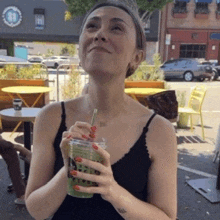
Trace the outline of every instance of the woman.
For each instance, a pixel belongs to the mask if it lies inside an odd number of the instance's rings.
[[[27,207],[31,215],[37,219],[44,219],[53,214],[53,219],[103,219],[127,219],[170,220],[176,219],[177,202],[176,197],[176,174],[177,170],[176,151],[176,139],[173,127],[167,120],[159,116],[132,99],[124,93],[124,79],[133,73],[138,66],[145,58],[146,51],[143,30],[135,12],[119,3],[108,3],[104,4],[97,4],[88,14],[83,24],[79,42],[79,55],[82,66],[90,76],[88,94],[61,104],[57,103],[46,106],[37,117],[34,130],[34,145],[29,179],[25,198]],[[67,145],[71,138],[77,138],[86,139],[91,138],[95,140],[103,136],[107,141],[108,148],[104,150],[95,144],[94,150],[104,158],[102,163],[93,162],[79,157],[78,162],[99,171],[101,175],[92,175],[76,172],[78,178],[93,181],[99,184],[95,187],[84,187],[76,185],[74,189],[82,192],[95,193],[92,199],[80,199],[67,195]],[[94,128],[89,124],[94,108],[99,109]]]

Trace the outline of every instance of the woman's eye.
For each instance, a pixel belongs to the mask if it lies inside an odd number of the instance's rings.
[[[91,28],[95,28],[98,27],[94,24],[91,23],[86,26],[87,29]]]
[[[115,30],[119,30],[122,31],[122,28],[118,26],[115,26],[111,29]]]

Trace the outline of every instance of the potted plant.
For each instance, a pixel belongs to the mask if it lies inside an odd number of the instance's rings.
[[[183,8],[179,7],[174,7],[172,10],[172,16],[175,18],[186,18],[187,16],[187,12],[188,12],[186,8],[184,6]]]
[[[205,8],[196,8],[194,12],[195,16],[195,18],[200,19],[208,19],[208,16],[210,12],[209,9]]]
[[[188,127],[189,118],[189,114],[183,113],[179,113],[178,118],[180,119],[177,122],[177,127],[180,128],[184,128]],[[186,91],[177,91],[177,95],[178,107],[185,107],[186,101]]]
[[[82,91],[82,89],[81,74],[79,70],[76,66],[72,66],[70,70],[68,70],[68,80],[63,83],[65,84],[61,86],[62,97],[61,98],[62,100],[66,100],[79,97],[81,95]]]
[[[163,71],[160,69],[161,63],[160,55],[158,54],[154,54],[153,58],[154,62],[154,65],[148,65],[146,61],[143,61],[142,63],[135,72],[134,74],[125,80],[125,88],[135,88],[133,87],[140,88],[165,88],[164,77]]]

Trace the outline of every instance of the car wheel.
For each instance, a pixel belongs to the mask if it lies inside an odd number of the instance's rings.
[[[194,76],[192,72],[188,71],[184,73],[184,77],[183,75],[185,81],[190,82],[188,81],[193,81]]]
[[[56,68],[57,69],[59,65],[60,64],[56,63],[54,64],[54,68]]]
[[[217,71],[213,71],[213,76],[214,74],[213,80],[217,80],[219,76]]]

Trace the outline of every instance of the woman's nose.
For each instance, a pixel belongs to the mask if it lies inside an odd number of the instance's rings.
[[[99,30],[96,34],[94,38],[95,41],[103,41],[103,42],[107,41],[107,39],[106,34],[102,31],[104,30]]]

